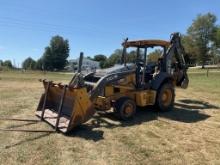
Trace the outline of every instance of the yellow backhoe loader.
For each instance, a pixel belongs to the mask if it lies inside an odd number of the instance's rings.
[[[174,87],[187,88],[189,82],[187,74],[187,66],[184,58],[185,54],[181,42],[180,33],[173,33],[171,37],[170,41],[156,40],[146,40],[128,41],[128,38],[122,43],[123,49],[121,61],[121,65],[110,68],[106,70],[102,70],[83,75],[81,72],[81,68],[83,56],[80,56],[78,71],[73,77],[68,85],[57,84],[51,81],[46,80],[42,80],[45,91],[42,95],[36,112],[37,116],[51,125],[58,131],[66,133],[72,130],[76,126],[86,122],[93,116],[96,111],[96,109],[105,111],[113,108],[115,114],[122,120],[127,120],[134,116],[136,111],[136,106],[144,107],[148,105],[156,105],[158,110],[165,111],[170,110],[174,107],[175,92]],[[163,53],[156,64],[152,65],[147,63],[147,49],[158,46],[163,48]],[[134,64],[127,63],[126,49],[131,48],[136,49],[136,59]]]

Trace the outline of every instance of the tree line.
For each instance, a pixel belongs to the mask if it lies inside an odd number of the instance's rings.
[[[9,60],[4,60],[6,61],[0,60],[0,67],[5,67],[11,69],[13,68],[12,62]]]
[[[26,70],[46,70],[50,71],[59,70],[63,70],[64,68],[68,63],[67,59],[69,56],[69,43],[67,39],[63,39],[63,37],[57,35],[51,38],[49,46],[45,47],[44,53],[43,54],[39,59],[35,61],[33,58],[29,57],[24,60],[22,64],[22,68]],[[16,68],[17,67],[13,66],[11,61],[9,60],[4,61],[0,60],[0,67],[6,67],[10,69]]]
[[[108,57],[104,55],[100,54],[99,55],[95,55],[94,58],[89,57],[89,59],[100,62],[100,67],[103,68],[107,68],[115,65],[116,64],[120,64],[121,62],[121,57],[123,49],[116,49],[113,54],[112,54]],[[163,51],[160,49],[155,49],[154,51],[149,53],[148,56],[148,62],[157,62],[159,57],[163,54]],[[135,63],[136,59],[136,51],[134,50],[132,50],[126,53],[126,62],[129,63]],[[139,49],[140,53],[141,54],[145,53],[144,52],[140,50]]]

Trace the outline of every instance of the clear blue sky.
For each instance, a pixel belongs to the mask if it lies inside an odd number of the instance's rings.
[[[49,43],[51,37],[58,34],[69,40],[70,46],[70,58],[77,58],[81,50],[88,56],[92,56],[96,54],[100,54],[110,55],[116,48],[120,48],[122,40],[126,37],[133,39],[155,38],[162,39],[169,39],[170,33],[178,31],[182,33],[186,32],[187,27],[191,24],[193,19],[200,13],[212,12],[220,19],[220,0],[165,0],[61,0],[4,0],[0,0],[0,59],[4,60],[8,59],[20,64],[26,58],[30,56],[37,60],[43,53],[45,48]]]

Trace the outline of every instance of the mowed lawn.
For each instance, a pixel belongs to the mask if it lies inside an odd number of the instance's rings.
[[[100,113],[95,115],[88,123],[84,124],[67,136],[62,134],[42,132],[38,133],[22,132],[0,132],[0,164],[32,164],[36,165],[51,164],[117,164],[214,164],[220,164],[220,70],[210,70],[208,78],[206,75],[206,70],[189,70],[190,84],[188,90],[177,89],[175,109],[169,112],[161,113],[151,108],[143,108],[139,109],[134,119],[130,121],[124,122],[119,121],[110,113]],[[0,117],[9,117],[27,119],[37,119],[34,114],[36,108],[40,97],[43,91],[42,84],[37,80],[40,78],[47,78],[59,82],[68,82],[71,78],[71,74],[55,73],[27,72],[0,72]],[[16,129],[45,130],[52,130],[52,128],[45,123],[39,122],[29,122],[7,121],[0,120],[0,128]]]

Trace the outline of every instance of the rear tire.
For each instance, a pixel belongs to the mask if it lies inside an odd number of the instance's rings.
[[[117,100],[116,100],[114,108],[114,112],[116,116],[123,120],[128,120],[130,119],[135,115],[136,111],[136,105],[134,101],[128,97],[123,97],[121,98]]]
[[[159,110],[163,112],[172,110],[174,106],[175,95],[174,88],[173,84],[171,83],[166,83],[162,85],[159,89],[157,95],[156,102],[156,106]]]

